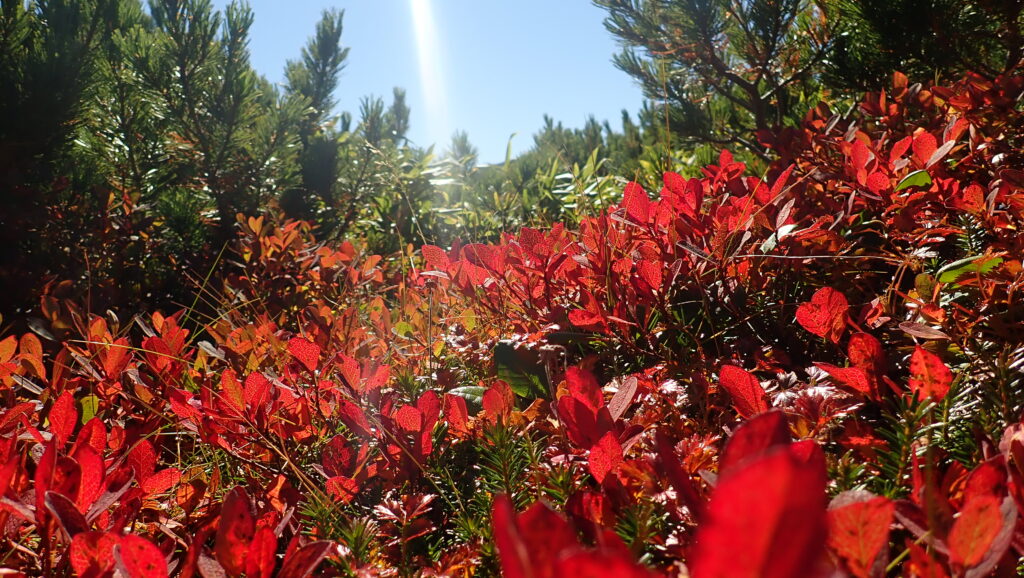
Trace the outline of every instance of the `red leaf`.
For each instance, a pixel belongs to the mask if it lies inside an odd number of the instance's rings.
[[[590,450],[590,454],[588,460],[588,464],[590,471],[598,483],[602,483],[607,475],[615,470],[623,461],[623,449],[615,435],[611,432],[607,432]]]
[[[905,543],[910,554],[910,559],[906,569],[907,575],[919,578],[948,578],[948,574],[941,563],[937,561],[928,554],[926,550],[912,541],[907,539]]]
[[[253,372],[245,380],[244,392],[246,404],[254,414],[259,414],[262,409],[270,400],[270,395],[272,384],[261,372]]]
[[[912,146],[915,159],[921,166],[925,166],[935,152],[937,147],[937,142],[935,137],[931,134],[927,132],[923,132],[914,138]]]
[[[888,544],[890,529],[894,516],[895,506],[889,499],[882,497],[873,497],[865,492],[865,496],[850,496],[857,501],[850,502],[842,494],[836,498],[828,512],[829,531],[828,546],[844,564],[847,570],[854,576],[866,578],[871,575],[882,548]]]
[[[451,264],[447,252],[439,247],[432,245],[424,245],[421,249],[421,253],[424,258],[426,267],[432,270],[447,272]]]
[[[288,344],[288,352],[312,373],[317,369],[320,353],[320,347],[304,338],[298,337],[293,337]]]
[[[921,394],[939,403],[945,397],[953,380],[953,376],[950,370],[937,355],[917,346],[910,360],[910,370],[909,389],[916,395]]]
[[[514,407],[514,394],[509,385],[505,381],[498,380],[482,395],[482,403],[484,414],[495,422],[503,420],[507,417]]]
[[[370,426],[365,414],[361,408],[350,401],[344,399],[339,401],[337,409],[337,415],[341,422],[351,431],[356,435],[366,437],[371,437]]]
[[[113,551],[115,559],[121,571],[129,578],[164,578],[168,576],[168,570],[166,561],[160,550],[146,539],[133,535],[122,536]]]
[[[810,302],[801,304],[797,310],[796,319],[803,328],[814,334],[827,339],[834,343],[838,343],[845,329],[847,317],[848,302],[843,294],[829,287],[824,287],[816,292],[812,297]]]
[[[719,473],[723,474],[742,462],[749,459],[754,459],[764,454],[768,450],[776,446],[788,444],[791,436],[785,414],[781,411],[774,410],[760,414],[741,424],[733,433],[725,447],[719,462]]]
[[[233,408],[240,413],[245,409],[246,397],[241,384],[238,380],[235,371],[231,369],[227,369],[222,373],[220,382],[224,400]]]
[[[70,560],[72,567],[77,575],[83,578],[96,578],[105,574],[114,565],[113,551],[118,542],[117,535],[105,532],[90,531],[77,534],[73,537],[70,547]]]
[[[564,575],[555,572],[555,565],[560,553],[578,546],[575,534],[564,519],[547,508],[543,503],[537,502],[521,514],[516,514],[511,503],[507,497],[500,495],[495,497],[492,516],[494,541],[497,547],[503,575],[507,578],[560,578]]]
[[[444,394],[444,411],[445,419],[449,427],[449,431],[457,437],[465,437],[469,435],[469,418],[467,405],[464,398],[451,394]]]
[[[355,454],[344,437],[339,435],[332,438],[326,445],[322,451],[321,460],[321,464],[328,476],[338,476],[352,473],[355,465]]]
[[[847,354],[852,365],[865,370],[871,379],[876,379],[885,373],[886,356],[881,342],[870,334],[864,333],[856,333],[850,337],[847,349]]]
[[[590,372],[574,366],[567,369],[565,377],[567,388],[570,395],[588,407],[595,411],[604,406],[604,402],[601,389],[594,375]]]
[[[588,552],[584,551],[573,554],[558,560],[553,571],[553,575],[561,577],[588,578],[653,578],[654,574],[648,570],[615,553],[597,552]]]
[[[245,489],[241,487],[236,487],[227,494],[222,505],[214,549],[215,557],[229,574],[238,575],[245,571],[248,548],[255,535],[255,521],[250,509],[250,499]]]
[[[343,476],[336,476],[329,478],[326,482],[326,489],[331,496],[343,504],[347,504],[358,494],[360,487],[356,480]]]
[[[65,390],[54,403],[49,414],[50,428],[59,447],[64,447],[74,431],[78,418],[78,413],[75,407],[74,397],[71,391]]]
[[[328,541],[316,541],[298,549],[285,557],[281,570],[277,578],[305,578],[311,575],[321,563],[335,547],[333,543]]]
[[[276,559],[277,539],[272,528],[265,526],[258,529],[249,548],[246,564],[246,578],[270,578],[273,573]]]
[[[163,493],[178,484],[181,478],[181,472],[176,468],[167,468],[155,473],[149,477],[141,484],[143,489],[147,495],[151,495]]]
[[[421,412],[413,406],[409,405],[405,405],[398,409],[394,417],[396,424],[404,431],[410,433],[416,433],[420,432],[423,426],[423,417]]]
[[[978,565],[984,558],[1003,527],[1003,515],[1000,510],[1001,500],[993,496],[980,496],[967,503],[959,513],[951,528],[946,542],[950,551],[950,561],[954,564],[967,568]]]
[[[747,418],[768,411],[769,407],[764,389],[753,375],[739,367],[731,365],[723,365],[720,370],[719,378],[720,384],[731,396],[735,407],[740,416]]]
[[[73,537],[80,533],[89,531],[89,525],[83,515],[72,500],[62,494],[51,491],[47,491],[44,500],[47,508],[55,517],[68,536]]]
[[[826,531],[825,490],[827,480],[823,453],[816,447],[809,457],[795,444],[773,450],[764,456],[722,476],[711,498],[702,524],[698,529],[692,554],[691,575],[695,578],[727,577],[732,578],[754,577],[773,578],[816,575],[824,552]]]
[[[877,399],[874,387],[865,370],[857,367],[840,367],[826,363],[815,363],[814,365],[826,372],[832,377],[835,382],[863,395],[871,399]]]
[[[634,182],[629,182],[624,189],[624,196],[620,206],[625,209],[627,216],[634,222],[645,226],[649,221],[651,201],[646,192],[640,185]]]

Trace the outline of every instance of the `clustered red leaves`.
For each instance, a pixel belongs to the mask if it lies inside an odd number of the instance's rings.
[[[895,474],[883,464],[885,413],[893,408],[934,417],[966,383],[983,385],[993,373],[979,361],[983,342],[1022,347],[1015,293],[1022,281],[1024,184],[1016,102],[1024,77],[987,80],[971,76],[951,88],[911,86],[897,74],[892,91],[867,97],[856,116],[839,117],[822,105],[809,114],[803,127],[760,136],[780,157],[757,179],[726,150],[695,179],[667,172],[656,196],[630,182],[620,204],[569,228],[508,232],[499,243],[421,247],[421,268],[406,271],[413,249],[389,259],[316,243],[307,224],[242,218],[235,270],[223,277],[224,311],[200,328],[182,314],[139,316],[131,327],[48,297],[41,312],[62,341],[44,344],[32,333],[0,340],[0,522],[7,551],[0,565],[29,575],[226,576],[393,575],[395,566],[437,576],[502,571],[508,576],[645,576],[686,572],[693,576],[982,576],[1009,569],[1024,550],[1024,423],[1005,423],[1001,441],[980,430],[973,462],[964,464],[927,439],[913,439]],[[497,378],[490,349],[511,334],[524,351],[536,352],[546,395]],[[481,469],[494,467],[495,431],[538,445],[524,472],[503,471],[500,483],[482,481]],[[954,242],[969,227],[983,232],[984,248],[965,257]],[[853,461],[865,472],[859,483],[886,491],[848,490],[838,473]],[[469,518],[489,511],[492,543],[461,530],[489,525]]]

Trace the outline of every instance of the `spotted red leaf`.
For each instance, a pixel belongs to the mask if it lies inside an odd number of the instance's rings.
[[[909,385],[910,391],[916,395],[930,398],[937,402],[941,401],[947,394],[954,378],[950,370],[937,355],[917,346],[910,360],[910,374]]]
[[[169,575],[166,561],[160,550],[154,545],[145,539],[134,535],[127,535],[120,538],[113,551],[115,560],[121,572],[129,578],[165,578]]]
[[[72,538],[69,553],[71,565],[77,575],[84,577],[98,577],[104,575],[114,565],[113,551],[118,542],[118,538],[116,534],[94,531],[90,531],[77,534]]]
[[[425,245],[421,247],[421,252],[424,258],[426,267],[429,269],[447,272],[450,267],[450,261],[447,252],[442,248],[432,245]]]
[[[894,517],[895,505],[889,499],[865,493],[850,492],[846,495],[841,494],[834,500],[828,512],[829,531],[828,546],[853,576],[867,578],[872,575],[883,548],[888,544],[891,525]]]
[[[320,347],[306,339],[301,337],[293,337],[288,344],[288,352],[305,367],[312,372],[316,370],[319,362]]]
[[[694,578],[741,577],[777,578],[818,575],[822,557],[825,552],[826,520],[826,477],[824,455],[816,446],[809,453],[802,443],[775,448],[763,456],[721,476],[709,503],[702,523],[697,532],[691,558],[690,573]]]
[[[215,557],[229,574],[238,575],[246,570],[246,558],[249,546],[255,534],[255,520],[251,512],[250,499],[245,489],[241,487],[236,487],[229,492],[222,503],[214,549]]]
[[[65,390],[57,399],[54,403],[49,414],[50,430],[53,434],[59,446],[63,447],[70,438],[74,431],[78,418],[78,413],[75,407],[74,397],[71,391]]]
[[[254,414],[258,414],[266,404],[270,401],[272,384],[261,372],[253,372],[245,380],[244,390],[245,400],[247,405]]]
[[[313,574],[322,561],[336,548],[333,542],[325,541],[317,541],[306,545],[286,555],[277,578],[305,578]]]
[[[766,394],[756,377],[741,368],[731,365],[723,365],[720,370],[719,379],[721,387],[732,397],[733,403],[737,411],[742,417],[749,418],[760,413],[766,412],[769,408]]]
[[[811,301],[802,304],[797,308],[796,318],[799,324],[808,331],[833,342],[838,343],[845,329],[847,318],[848,302],[843,294],[829,287],[820,288],[812,297]]]
[[[588,461],[589,470],[597,482],[602,483],[608,474],[614,472],[623,461],[623,449],[616,436],[611,432],[607,432],[590,450]]]

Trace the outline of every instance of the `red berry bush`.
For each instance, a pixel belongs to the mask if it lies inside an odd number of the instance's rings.
[[[121,320],[48,296],[38,331],[0,340],[0,567],[10,574],[104,576],[506,575],[511,576],[977,576],[1013,574],[1024,551],[1019,514],[1024,505],[1024,281],[1021,75],[987,80],[972,75],[951,87],[921,87],[896,74],[892,88],[842,116],[819,105],[800,127],[760,136],[778,159],[758,176],[726,151],[696,179],[667,172],[660,192],[627,184],[620,203],[572,228],[524,229],[493,244],[409,247],[392,256],[367,255],[354,244],[318,244],[306,224],[243,218],[227,274],[211,277],[202,296],[217,313],[206,319],[193,310]]]

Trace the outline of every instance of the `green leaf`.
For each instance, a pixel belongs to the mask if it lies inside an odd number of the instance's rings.
[[[84,425],[98,413],[100,404],[100,399],[95,395],[89,395],[84,397],[78,402],[80,410],[81,422]]]
[[[394,325],[393,331],[399,336],[404,337],[411,335],[414,331],[412,326],[408,322],[400,321]]]
[[[963,265],[955,268],[943,271],[939,276],[938,280],[942,283],[954,283],[965,275],[985,275],[1003,262],[1002,257],[993,257],[987,258],[981,257]]]
[[[467,404],[474,413],[478,411],[482,408],[482,401],[483,395],[488,388],[481,386],[462,386],[446,392],[461,397],[466,400]]]
[[[924,187],[932,184],[932,179],[926,170],[918,170],[913,172],[912,172],[903,178],[896,187],[895,190],[897,192],[912,186],[917,187]]]

